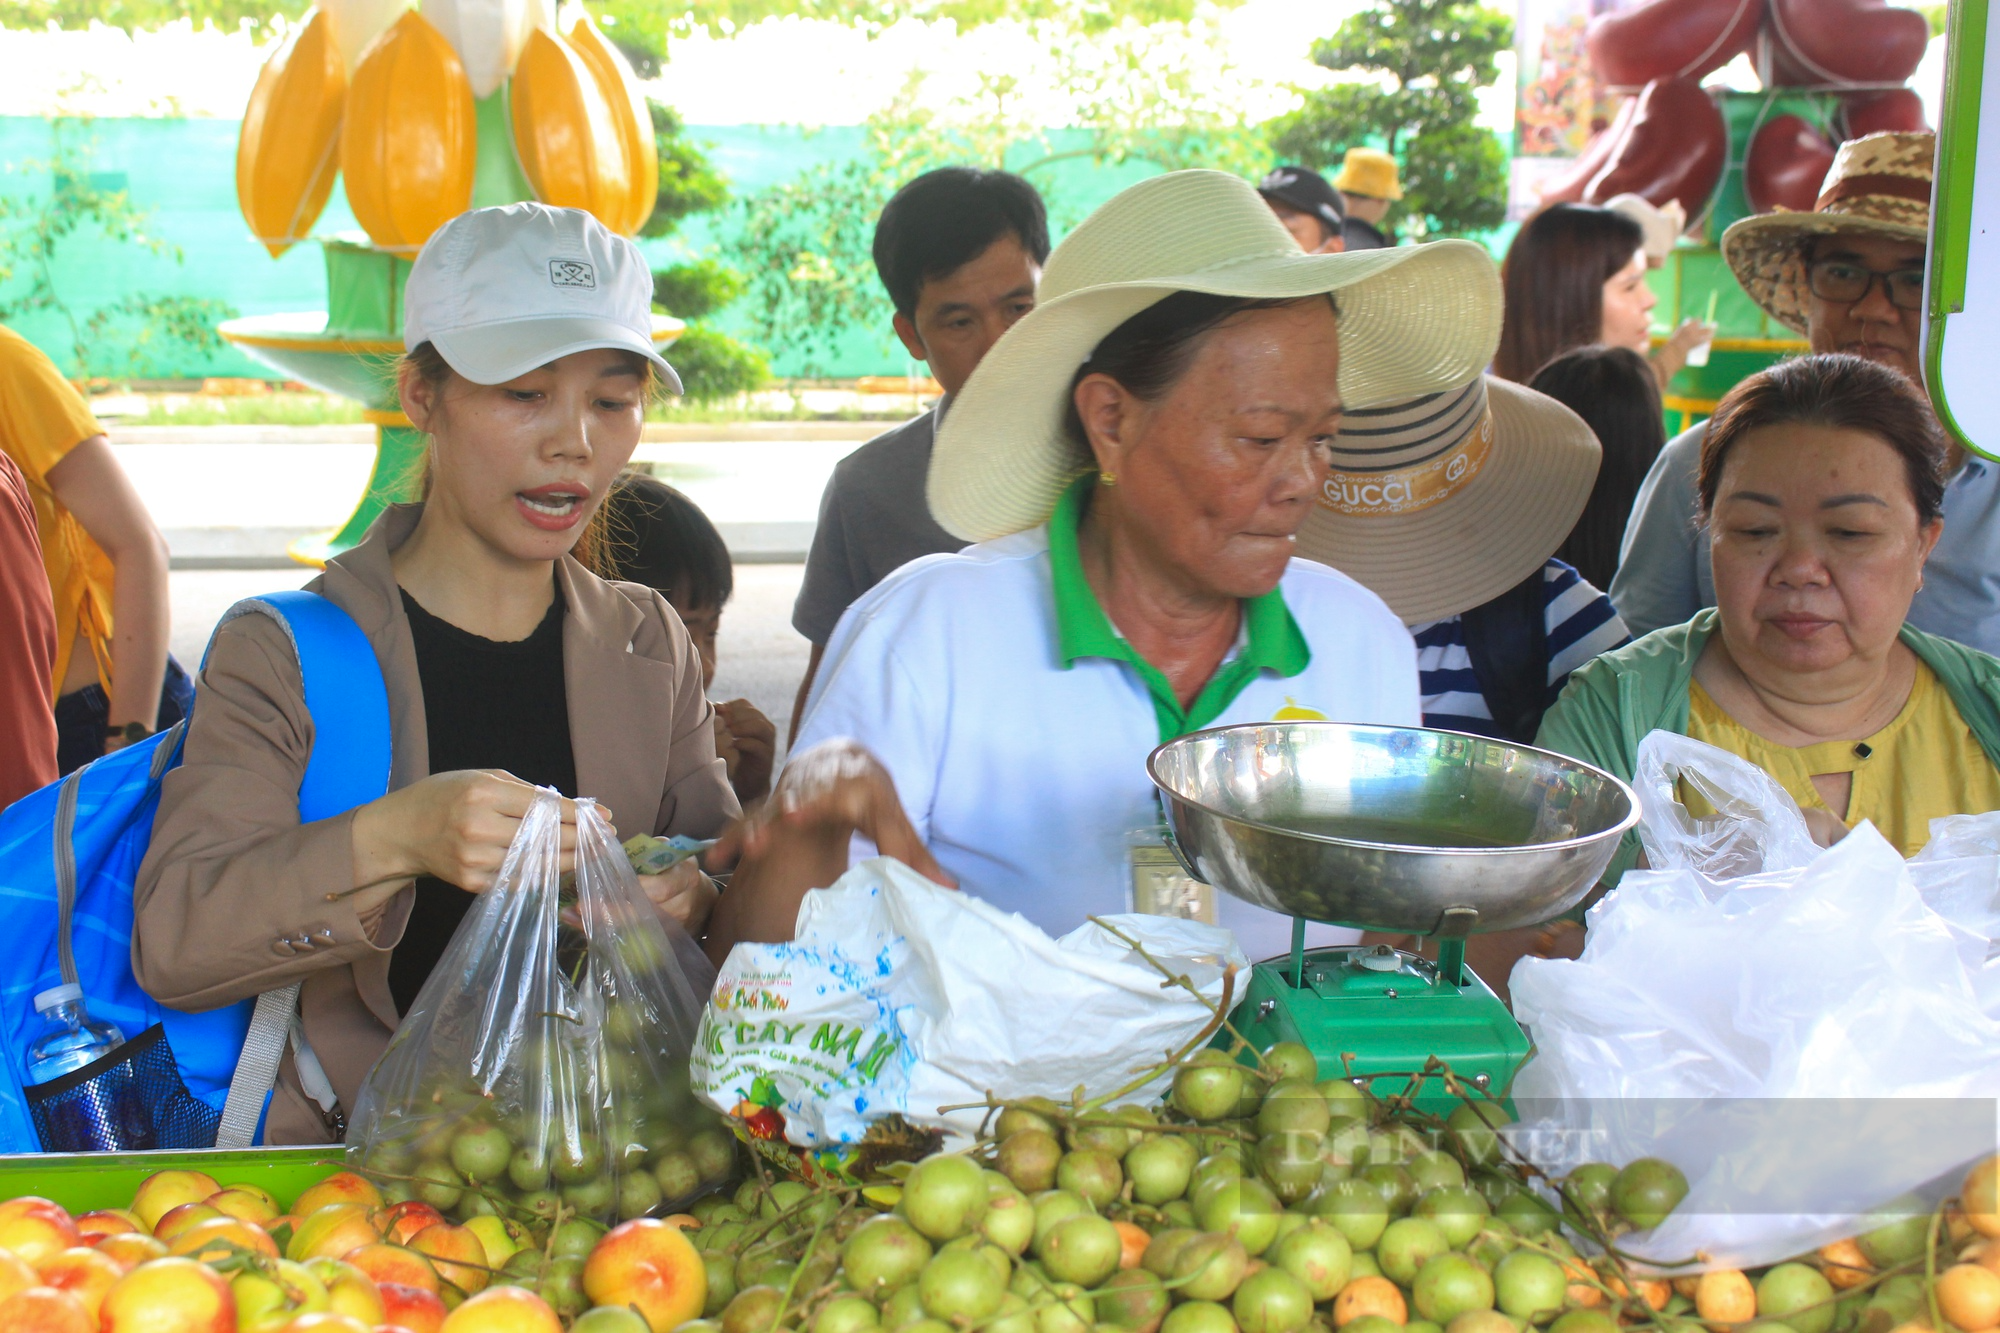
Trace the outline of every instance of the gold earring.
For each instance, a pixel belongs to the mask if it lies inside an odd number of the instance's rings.
[[[1116,474],[1107,470],[1100,473],[1100,483],[1105,486],[1109,487],[1115,485],[1117,480]]]

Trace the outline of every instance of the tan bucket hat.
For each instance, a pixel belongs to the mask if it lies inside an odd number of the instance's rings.
[[[1125,320],[1179,290],[1273,300],[1336,293],[1340,314],[1339,390],[1350,407],[1370,407],[1462,385],[1484,368],[1497,346],[1502,300],[1497,268],[1483,246],[1460,240],[1342,254],[1306,255],[1249,183],[1224,173],[1198,170],[1164,174],[1133,185],[1103,205],[1071,233],[1049,258],[1036,308],[1011,328],[984,357],[938,428],[926,489],[931,512],[944,529],[969,542],[993,539],[1043,524],[1069,482],[1090,468],[1090,459],[1065,429],[1072,379],[1100,341]]]
[[[1508,381],[1482,375],[1456,389],[1388,406],[1347,412],[1334,443],[1332,472],[1297,536],[1297,553],[1345,572],[1379,595],[1408,625],[1435,620],[1476,607],[1521,582],[1544,563],[1568,536],[1589,498],[1601,460],[1600,444],[1584,420],[1552,398]]]
[[[1722,254],[1745,291],[1772,317],[1797,332],[1807,333],[1808,292],[1802,243],[1809,238],[1835,234],[1874,234],[1928,244],[1936,136],[1929,132],[1882,132],[1841,144],[1813,212],[1783,210],[1742,219],[1726,230],[1721,241]]]

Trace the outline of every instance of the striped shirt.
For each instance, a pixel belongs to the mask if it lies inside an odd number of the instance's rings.
[[[1545,620],[1548,655],[1548,700],[1553,703],[1571,672],[1602,653],[1626,644],[1631,638],[1608,598],[1563,561],[1551,559],[1544,567]],[[1491,734],[1494,720],[1484,697],[1465,642],[1461,617],[1454,616],[1410,626],[1418,651],[1419,687],[1425,727]]]

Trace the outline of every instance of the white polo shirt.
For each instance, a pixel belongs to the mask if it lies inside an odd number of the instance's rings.
[[[1245,629],[1218,679],[1248,652],[1279,665],[1259,670],[1209,718],[1201,700],[1174,727],[1135,663],[1090,652],[1101,632],[1127,653],[1075,568],[1076,491],[1069,493],[1051,521],[1068,524],[1065,551],[1052,563],[1049,526],[906,564],[853,604],[830,637],[793,752],[836,737],[853,737],[883,761],[918,832],[963,888],[1060,936],[1093,915],[1133,911],[1127,835],[1160,822],[1145,759],[1167,733],[1271,719],[1287,708],[1351,723],[1421,724],[1414,640],[1385,603],[1354,580],[1323,565],[1294,558],[1275,593],[1246,604]],[[1278,956],[1290,948],[1291,920],[1218,892],[1218,918],[1253,959]],[[1315,925],[1309,944],[1351,943],[1352,930]],[[1067,614],[1059,613],[1054,565],[1066,567]]]

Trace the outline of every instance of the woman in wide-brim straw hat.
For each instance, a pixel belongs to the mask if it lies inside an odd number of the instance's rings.
[[[1293,558],[1294,536],[1325,480],[1329,444],[1343,412],[1463,385],[1484,367],[1497,341],[1500,293],[1493,263],[1480,246],[1458,241],[1358,254],[1305,255],[1249,185],[1216,172],[1168,173],[1128,189],[1093,214],[1051,255],[1038,308],[1010,330],[981,363],[940,430],[928,480],[931,509],[945,528],[977,545],[909,564],[851,607],[832,637],[800,731],[799,745],[850,735],[883,761],[917,830],[963,888],[1059,933],[1095,914],[1154,906],[1133,845],[1159,841],[1146,755],[1163,740],[1206,726],[1289,717],[1415,725],[1419,717],[1414,646],[1394,611],[1357,582],[1325,566]],[[1211,905],[1184,897],[1180,909],[1220,919],[1255,957],[1287,946],[1290,920],[1233,900]],[[742,919],[750,938],[789,938],[796,898]]]

